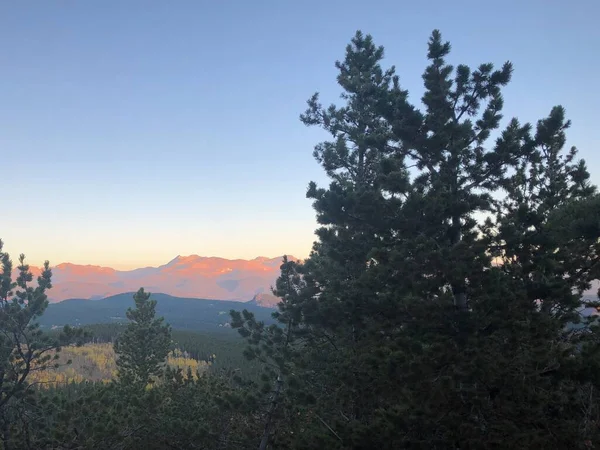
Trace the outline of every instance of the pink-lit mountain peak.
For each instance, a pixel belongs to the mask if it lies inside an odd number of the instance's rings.
[[[179,255],[164,266],[160,266],[171,271],[175,271],[182,270],[201,273],[208,276],[212,275],[215,276],[241,270],[243,271],[259,273],[264,272],[270,272],[274,268],[279,269],[282,261],[282,257],[270,258],[262,256],[250,260],[238,259],[229,259],[218,257],[199,256],[195,255],[183,256]],[[296,260],[293,256],[288,258]]]
[[[177,255],[179,256],[177,256],[166,264],[163,266],[167,266],[182,265],[191,263],[196,262],[205,258],[205,257],[200,256],[195,254],[187,256]]]
[[[80,265],[69,263],[61,263],[53,268],[65,271],[70,271],[74,273],[84,274],[85,273],[102,273],[111,274],[116,272],[116,270],[112,268],[95,265]]]
[[[282,257],[271,258],[259,257],[250,260],[236,259],[230,260],[225,258],[194,255],[184,256],[179,255],[168,263],[157,267],[145,267],[137,269],[122,271],[100,266],[65,263],[53,267],[53,287],[49,293],[49,298],[53,301],[59,301],[70,298],[92,298],[134,291],[142,287],[151,292],[168,294],[181,297],[191,297],[221,300],[231,300],[248,301],[258,294],[269,293],[279,274]],[[297,260],[290,255],[289,259]]]

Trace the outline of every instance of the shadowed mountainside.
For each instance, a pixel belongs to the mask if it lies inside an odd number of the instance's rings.
[[[234,333],[229,327],[230,317],[228,312],[232,309],[239,310],[246,309],[255,314],[256,318],[269,324],[274,322],[271,316],[273,309],[259,306],[251,302],[223,301],[194,298],[181,298],[159,293],[152,294],[151,298],[157,301],[156,315],[164,317],[166,322],[176,329],[199,331],[227,331]],[[133,292],[129,292],[94,301],[87,299],[71,299],[49,305],[43,316],[39,320],[40,325],[45,328],[50,328],[66,325],[79,326],[104,323],[127,323],[126,312],[127,308],[134,306]]]

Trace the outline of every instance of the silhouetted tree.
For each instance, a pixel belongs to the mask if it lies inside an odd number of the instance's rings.
[[[507,62],[498,71],[488,62],[473,70],[465,65],[449,66],[450,46],[436,29],[429,40],[422,111],[410,103],[393,69],[382,70],[383,48],[375,46],[371,37],[358,32],[347,49],[345,61],[336,63],[344,106],[323,107],[314,95],[301,121],[324,128],[333,138],[316,146],[314,155],[332,182],[327,189],[310,183],[307,196],[312,198],[320,227],[311,257],[296,269],[300,287],[293,310],[298,319],[293,329],[294,352],[288,355],[287,365],[292,368],[298,389],[286,389],[289,423],[276,429],[272,444],[288,448],[561,448],[579,448],[599,437],[592,425],[598,417],[598,403],[594,396],[599,380],[592,369],[598,366],[598,340],[595,326],[588,324],[576,335],[568,326],[584,304],[581,293],[598,274],[599,209],[584,161],[577,161],[574,149],[563,154],[567,123],[559,106],[535,128],[512,119],[493,142],[490,138],[502,121],[502,88],[509,83],[513,67]],[[276,352],[274,343],[262,339],[261,325],[245,314],[246,336],[263,353]],[[287,306],[281,303],[279,316],[283,334]]]
[[[134,296],[135,309],[129,308],[126,315],[130,322],[126,329],[115,341],[114,346],[117,356],[118,378],[124,384],[131,384],[143,387],[154,382],[156,377],[162,374],[165,366],[166,359],[171,347],[171,331],[169,326],[164,323],[164,318],[155,318],[156,301],[150,299],[151,294],[146,292],[141,287]]]
[[[41,275],[37,278],[37,286],[32,286],[33,275],[25,261],[25,256],[20,254],[17,279],[13,281],[13,265],[8,253],[3,252],[3,243],[0,239],[0,262],[2,269],[0,276],[0,418],[3,449],[13,448],[14,428],[23,417],[20,403],[25,402],[33,394],[28,379],[33,372],[46,370],[58,366],[58,353],[63,345],[75,342],[82,335],[81,330],[76,331],[66,326],[61,334],[53,337],[44,334],[36,321],[44,312],[48,305],[46,291],[52,287],[51,280],[52,275],[48,261],[45,262]]]

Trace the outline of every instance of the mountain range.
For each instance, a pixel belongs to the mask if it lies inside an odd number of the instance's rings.
[[[250,260],[237,259],[233,260],[216,257],[192,256],[178,256],[166,264],[156,267],[147,267],[130,270],[117,270],[107,267],[66,263],[52,267],[53,276],[52,280],[53,288],[48,291],[49,302],[58,302],[68,299],[78,299],[95,300],[123,293],[135,291],[141,287],[150,292],[166,294],[177,297],[219,300],[246,301],[252,300],[259,306],[274,306],[278,300],[270,294],[270,289],[279,275],[282,257],[271,258],[261,257]],[[33,273],[36,277],[40,271],[40,267],[31,267]],[[289,259],[298,260],[289,255]]]
[[[69,299],[96,300],[124,293],[135,292],[141,287],[152,293],[160,293],[182,298],[199,298],[213,300],[248,301],[257,306],[274,307],[280,300],[271,294],[271,289],[279,275],[283,257],[268,258],[258,257],[251,260],[237,259],[232,260],[218,257],[206,257],[195,255],[176,257],[167,263],[157,267],[146,267],[129,270],[118,270],[108,267],[63,263],[53,267],[52,288],[48,292],[48,299],[53,303]],[[586,294],[595,296],[599,286],[597,279]],[[42,270],[38,267],[30,267],[36,278]],[[299,259],[288,255],[289,260]]]

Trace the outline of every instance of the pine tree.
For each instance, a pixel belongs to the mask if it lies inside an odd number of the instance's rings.
[[[376,304],[389,304],[385,332],[391,338],[387,363],[395,368],[397,390],[409,386],[389,404],[387,416],[379,416],[364,436],[371,440],[388,424],[407,431],[401,438],[401,445],[462,446],[482,447],[502,443],[511,448],[577,447],[583,440],[576,430],[580,425],[578,392],[589,387],[578,372],[569,369],[577,355],[573,343],[565,345],[564,326],[581,305],[581,294],[596,273],[597,227],[589,227],[599,216],[586,222],[587,241],[582,241],[582,228],[565,224],[563,206],[574,208],[578,200],[589,199],[595,193],[583,161],[575,161],[575,151],[562,155],[567,125],[562,107],[555,107],[548,118],[539,122],[534,136],[530,125],[512,119],[493,145],[486,150],[486,141],[501,119],[502,98],[500,88],[509,81],[512,68],[507,62],[500,71],[485,63],[473,72],[465,66],[457,66],[455,78],[451,78],[453,68],[444,61],[451,48],[435,30],[429,42],[430,65],[425,72],[424,114],[412,112],[403,105],[385,113],[393,127],[397,150],[396,161],[414,161],[417,173],[396,210],[391,240],[372,254],[377,263],[372,273],[382,294]],[[475,215],[483,213],[494,217],[481,226]],[[558,410],[571,411],[560,420],[555,416]],[[543,428],[557,431],[551,435],[538,432]],[[475,121],[483,101],[488,103]]]
[[[126,315],[130,322],[123,334],[116,340],[114,346],[117,356],[118,378],[124,384],[129,384],[144,387],[153,382],[163,372],[168,354],[171,346],[171,331],[169,326],[164,323],[164,318],[155,318],[156,300],[150,300],[151,293],[146,293],[141,287],[133,297],[135,302],[135,309],[129,308]]]
[[[13,448],[13,436],[18,417],[24,418],[20,403],[26,402],[33,392],[27,389],[29,385],[29,377],[33,372],[47,370],[57,366],[58,354],[62,346],[78,341],[82,336],[81,330],[76,331],[67,326],[55,339],[42,332],[36,320],[43,314],[48,305],[46,291],[52,287],[51,280],[52,275],[48,261],[45,262],[41,275],[37,278],[37,286],[30,286],[33,277],[30,268],[25,262],[25,256],[21,254],[19,258],[18,277],[13,281],[13,265],[8,253],[3,252],[3,243],[0,239],[0,261],[3,269],[0,275],[0,418],[3,449]]]
[[[270,394],[266,412],[264,416],[264,426],[259,445],[259,449],[266,449],[274,429],[281,415],[281,410],[289,407],[290,399],[287,393],[289,386],[295,386],[298,382],[293,363],[293,357],[296,353],[298,345],[303,345],[297,341],[301,334],[298,325],[301,320],[299,305],[302,301],[301,296],[306,292],[306,284],[300,272],[300,265],[284,256],[281,268],[281,274],[276,281],[276,285],[272,290],[273,294],[281,299],[277,312],[272,314],[282,326],[276,325],[265,326],[264,322],[256,321],[253,314],[244,309],[241,313],[233,310],[230,312],[232,319],[232,328],[237,329],[241,336],[247,338],[249,345],[245,352],[247,359],[261,361],[264,365],[262,392]]]
[[[303,317],[309,332],[305,332],[306,347],[313,350],[306,358],[319,363],[319,369],[312,372],[313,395],[323,406],[323,411],[329,409],[324,405],[339,404],[342,414],[336,413],[335,418],[320,416],[323,439],[332,438],[335,442],[322,445],[339,445],[340,437],[331,431],[332,425],[345,416],[351,421],[359,421],[368,411],[373,398],[370,380],[372,367],[365,359],[371,344],[367,331],[373,318],[369,311],[373,292],[363,278],[369,267],[370,253],[379,246],[389,231],[385,213],[387,201],[384,195],[381,167],[384,161],[396,169],[394,183],[398,189],[405,189],[408,173],[390,154],[393,135],[390,123],[380,112],[396,105],[407,105],[407,92],[401,89],[394,68],[384,70],[381,65],[385,50],[375,45],[371,36],[358,32],[347,47],[344,60],[335,63],[339,72],[337,80],[342,90],[343,106],[322,107],[316,94],[308,101],[308,110],[300,117],[304,124],[321,128],[331,135],[331,140],[317,144],[313,154],[331,180],[328,188],[318,188],[314,182],[309,184],[307,197],[313,199],[319,225],[312,255],[301,270],[311,292],[304,296]],[[333,389],[331,383],[336,376],[343,389]]]
[[[509,83],[513,67],[507,62],[498,70],[486,63],[473,70],[461,64],[455,69],[446,62],[451,46],[434,30],[429,42],[423,112],[409,103],[392,68],[384,72],[380,65],[384,50],[374,45],[371,37],[357,33],[338,68],[345,106],[322,108],[315,94],[301,120],[308,125],[318,125],[331,133],[333,140],[317,145],[314,155],[332,181],[327,189],[311,183],[308,190],[320,224],[312,256],[298,270],[302,284],[294,310],[300,319],[293,331],[296,347],[290,361],[305,393],[285,391],[293,403],[308,400],[302,422],[288,423],[296,438],[287,447],[370,448],[578,448],[598,437],[591,425],[599,412],[593,392],[597,388],[598,340],[594,325],[574,337],[564,328],[581,305],[581,292],[598,273],[598,203],[584,163],[576,160],[574,151],[562,156],[567,124],[560,106],[538,125],[534,136],[531,126],[512,119],[494,142],[487,143],[502,121],[502,87]],[[285,442],[279,431],[273,442]],[[250,340],[261,335],[248,333]]]

